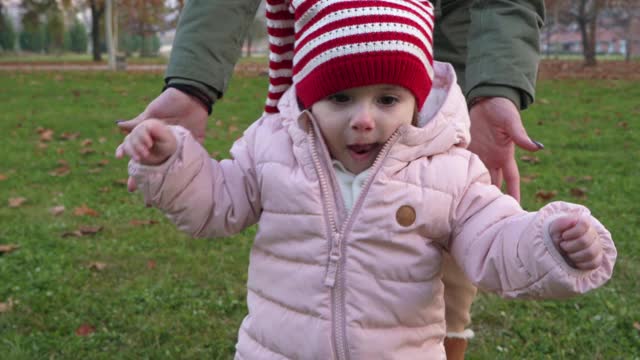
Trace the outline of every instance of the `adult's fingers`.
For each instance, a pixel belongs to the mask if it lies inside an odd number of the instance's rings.
[[[541,143],[533,141],[528,135],[520,117],[516,112],[518,118],[514,118],[508,123],[510,124],[506,129],[509,136],[517,146],[525,150],[533,152],[540,150],[545,147]]]
[[[490,167],[489,172],[491,179],[491,183],[501,189],[503,180],[502,175],[502,169],[498,168],[491,168]]]
[[[128,191],[133,192],[137,190],[137,186],[133,177],[128,177],[127,183],[127,187]]]
[[[127,133],[131,132],[135,127],[143,121],[143,116],[139,116],[135,118],[130,120],[123,121],[119,121],[116,123],[119,128],[123,131]]]
[[[516,160],[511,156],[502,169],[502,175],[506,185],[507,194],[511,195],[514,198],[520,203],[520,176],[519,171]]]

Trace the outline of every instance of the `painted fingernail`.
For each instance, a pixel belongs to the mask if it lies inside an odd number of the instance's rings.
[[[532,142],[540,149],[545,149],[544,144],[541,143],[541,142],[531,139]]]

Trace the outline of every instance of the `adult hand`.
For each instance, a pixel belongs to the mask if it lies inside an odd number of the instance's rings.
[[[197,141],[201,143],[204,141],[207,121],[208,116],[208,112],[199,100],[181,91],[174,88],[168,88],[155,99],[151,102],[141,114],[131,120],[118,122],[118,127],[128,133],[136,126],[145,120],[152,118],[160,120],[167,124],[180,125],[189,130]]]
[[[491,180],[494,185],[501,187],[504,179],[506,183],[507,193],[520,202],[520,177],[515,155],[515,145],[525,150],[534,152],[542,149],[543,145],[530,139],[523,125],[519,112],[514,103],[508,99],[499,97],[487,97],[480,100],[474,104],[470,110],[471,128],[471,142],[468,149],[478,155],[490,172]]]
[[[143,112],[131,120],[117,122],[118,127],[128,133],[129,133],[139,124],[148,119],[153,118],[160,120],[167,124],[171,124],[180,125],[189,130],[197,141],[202,143],[205,137],[208,112],[199,100],[181,91],[174,88],[168,88],[149,104]],[[133,178],[129,177],[127,187],[129,191],[135,191],[137,187]]]

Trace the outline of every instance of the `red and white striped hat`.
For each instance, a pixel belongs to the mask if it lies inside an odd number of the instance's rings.
[[[434,20],[432,4],[425,0],[267,0],[267,22],[270,46],[269,75],[270,79],[268,99],[265,108],[265,113],[276,113],[278,100],[291,84],[295,84],[297,95],[305,108],[330,95],[350,88],[378,84],[392,84],[404,87],[413,93],[420,109],[431,89],[433,74],[432,34]]]

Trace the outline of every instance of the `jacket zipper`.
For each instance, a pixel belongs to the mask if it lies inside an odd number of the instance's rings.
[[[383,146],[373,163],[370,173],[356,202],[343,224],[339,230],[335,216],[335,195],[329,188],[327,179],[320,161],[316,145],[313,127],[308,134],[311,147],[312,158],[318,174],[324,205],[326,209],[331,233],[329,259],[324,285],[332,288],[332,300],[333,338],[337,360],[347,360],[348,356],[346,336],[346,320],[344,312],[344,281],[341,269],[344,268],[345,260],[343,255],[345,246],[344,241],[344,235],[351,226],[354,216],[360,209],[371,184],[390,148],[396,141],[399,136],[399,130],[395,131]]]

